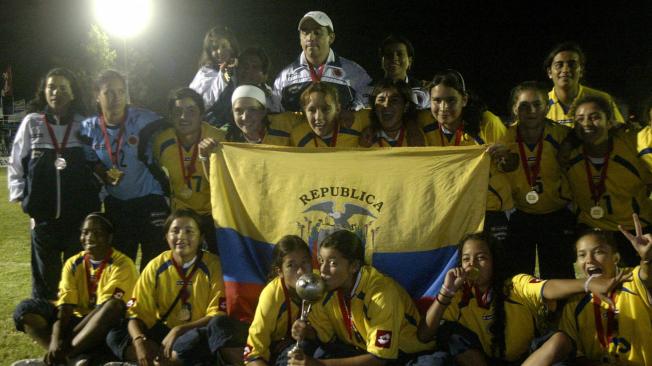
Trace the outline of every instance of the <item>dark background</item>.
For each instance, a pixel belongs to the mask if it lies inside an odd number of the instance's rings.
[[[153,70],[148,79],[150,107],[162,111],[167,91],[174,87],[187,85],[195,74],[204,32],[214,25],[226,25],[236,32],[242,46],[257,45],[265,47],[272,60],[270,83],[279,70],[298,56],[300,49],[296,27],[301,16],[309,10],[323,10],[333,19],[336,35],[333,49],[341,55],[360,63],[374,78],[380,75],[378,43],[390,33],[400,33],[412,40],[416,50],[413,77],[429,80],[438,69],[455,68],[462,72],[471,88],[481,96],[495,113],[506,114],[509,90],[523,80],[548,81],[541,64],[549,50],[558,42],[576,40],[585,50],[588,59],[584,83],[609,92],[636,110],[643,99],[652,96],[652,14],[650,2],[546,1],[495,2],[485,1],[340,1],[240,0],[153,0],[155,14],[148,28],[129,42],[129,46],[146,56],[153,63]],[[0,8],[0,68],[12,64],[14,74],[14,94],[17,99],[31,97],[38,79],[50,68],[59,65],[80,54],[82,42],[94,20],[91,0],[2,0]],[[122,40],[112,38],[119,55],[117,68],[122,66]]]

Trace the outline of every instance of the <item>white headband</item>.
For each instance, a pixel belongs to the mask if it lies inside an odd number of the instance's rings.
[[[236,100],[245,97],[247,97],[255,99],[263,105],[263,107],[266,107],[266,96],[263,90],[255,86],[249,85],[243,85],[236,88],[233,93],[231,98],[232,106]]]

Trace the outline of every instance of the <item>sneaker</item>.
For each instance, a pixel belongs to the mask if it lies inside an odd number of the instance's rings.
[[[17,361],[11,364],[11,366],[46,366],[42,359],[39,359],[36,358],[32,359],[26,359]]]

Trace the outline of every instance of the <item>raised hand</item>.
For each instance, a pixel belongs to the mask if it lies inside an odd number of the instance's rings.
[[[636,235],[633,235],[622,227],[623,226],[619,225],[619,229],[624,236],[628,239],[642,260],[649,264],[652,260],[652,234],[643,234],[642,227],[638,216],[635,212],[632,216],[634,222],[635,230]]]

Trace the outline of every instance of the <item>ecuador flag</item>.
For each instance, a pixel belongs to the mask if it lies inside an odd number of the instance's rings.
[[[442,282],[445,271],[457,263],[456,243],[467,233],[480,231],[483,225],[488,182],[490,159],[482,147],[361,149],[297,148],[225,143],[211,157],[211,197],[218,245],[227,291],[228,313],[243,320],[252,319],[259,293],[267,282],[273,245],[284,235],[292,234],[300,236],[308,243],[315,256],[322,239],[335,230],[345,229],[355,232],[363,239],[367,262],[398,281],[417,300],[432,299]]]

